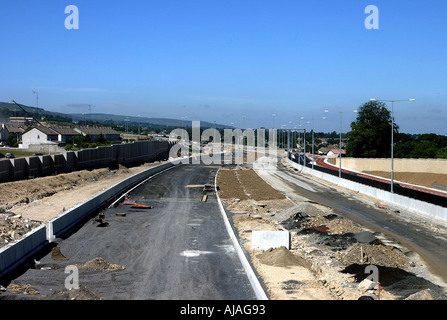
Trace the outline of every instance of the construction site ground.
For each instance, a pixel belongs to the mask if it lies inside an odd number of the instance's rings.
[[[262,279],[272,300],[292,300],[296,299],[311,300],[352,300],[367,296],[384,300],[417,299],[446,299],[445,288],[428,280],[421,264],[403,249],[384,244],[378,235],[372,234],[356,223],[333,214],[329,208],[305,200],[293,201],[269,185],[252,169],[241,167],[229,169],[222,168],[219,172],[217,182],[221,199],[255,268]],[[156,162],[130,168],[121,167],[117,170],[103,169],[75,172],[49,177],[0,184],[0,247],[12,241],[20,239],[23,234],[53,218],[68,209],[84,201],[125,178],[160,163]],[[289,230],[291,234],[291,249],[283,247],[266,250],[252,250],[251,236],[252,230]],[[378,266],[380,273],[381,290],[364,280],[368,276],[364,269],[369,265]],[[93,299],[81,289],[80,294],[74,293],[60,299]],[[11,292],[28,289],[11,286],[5,289]],[[91,261],[92,264],[103,266],[106,261]]]
[[[417,300],[443,300],[447,298],[445,284],[434,277],[425,269],[423,263],[408,250],[389,243],[378,234],[373,234],[369,230],[350,220],[334,214],[331,209],[305,199],[293,202],[264,181],[253,169],[241,167],[230,170],[220,170],[218,177],[219,194],[226,209],[231,213],[233,222],[238,231],[242,243],[251,256],[252,262],[264,281],[271,299],[286,300],[296,299],[319,300],[351,300],[368,297],[375,299],[388,300],[412,299]],[[290,251],[283,247],[261,251],[252,249],[251,235],[253,230],[289,230],[291,234],[291,244]],[[380,288],[366,278],[373,279],[365,269],[370,265],[377,266],[380,276]]]
[[[20,239],[24,234],[54,218],[69,209],[79,204],[128,177],[161,163],[163,162],[154,162],[128,168],[120,165],[115,171],[108,168],[85,170],[32,179],[0,183],[0,248],[13,241]]]

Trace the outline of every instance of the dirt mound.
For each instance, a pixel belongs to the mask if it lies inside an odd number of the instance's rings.
[[[78,265],[79,268],[83,268],[95,271],[107,271],[124,270],[125,268],[126,267],[115,264],[112,264],[108,262],[101,257],[97,257],[81,265]]]
[[[413,266],[413,262],[398,249],[391,246],[379,245],[360,243],[355,243],[346,252],[338,252],[340,262],[346,266],[353,264],[370,264],[380,266],[399,268],[407,268]]]
[[[46,297],[42,298],[42,300],[102,300],[102,298],[86,287],[81,285],[78,289],[70,289],[72,290],[65,289],[61,291],[57,292],[54,293]]]
[[[256,256],[260,261],[261,263],[266,264],[272,266],[286,267],[295,266],[300,266],[310,268],[310,263],[301,257],[296,255],[289,251],[286,247],[282,246],[283,247],[275,248],[276,249],[271,248],[261,253]]]

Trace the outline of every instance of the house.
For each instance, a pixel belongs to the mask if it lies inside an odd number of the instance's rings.
[[[14,134],[16,138],[17,141],[19,141],[22,134],[25,130],[23,128],[16,126],[2,123],[0,129],[0,141],[2,142],[6,142],[8,139],[9,134]]]
[[[53,126],[49,128],[58,134],[58,141],[64,143],[72,143],[75,137],[80,135],[80,133],[72,128],[70,127],[57,126]]]
[[[327,156],[338,156],[336,157],[340,156],[340,149],[338,149],[334,148],[330,150],[327,154]],[[341,151],[341,156],[345,156],[346,154],[346,152],[343,148]]]
[[[323,147],[319,149],[318,152],[319,155],[327,155],[328,153],[329,152],[330,152],[332,148],[330,147]]]
[[[22,135],[22,143],[19,147],[28,149],[30,145],[54,144],[56,145],[59,144],[58,139],[58,133],[52,130],[51,128],[43,126],[36,126],[38,127],[33,127]]]
[[[95,142],[99,136],[99,135],[103,135],[107,141],[111,141],[112,142],[121,140],[120,133],[109,127],[101,127],[93,126],[95,127],[86,126],[82,126],[80,127],[76,127],[74,130],[81,134],[85,136],[88,135],[91,137],[91,142]]]

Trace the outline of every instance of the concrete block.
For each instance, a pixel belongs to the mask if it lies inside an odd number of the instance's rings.
[[[64,153],[65,161],[65,171],[67,172],[71,172],[75,170],[76,169],[77,157],[76,153],[73,151],[69,151]]]
[[[9,181],[11,178],[12,168],[12,164],[10,160],[8,159],[4,159],[6,160],[0,160],[0,182],[2,182]]]
[[[44,225],[34,229],[28,233],[24,235],[22,239],[14,243],[8,245],[0,249],[0,278],[1,278],[19,266],[25,263],[41,250],[44,246],[48,244],[46,240],[46,229]]]
[[[287,247],[285,248],[290,249],[290,231],[252,231],[252,248],[256,250],[266,250],[272,248],[278,248],[282,246]]]
[[[41,176],[47,176],[53,174],[53,159],[51,155],[45,155],[43,156],[39,156],[39,157],[41,164]]]
[[[18,180],[28,178],[28,164],[25,158],[17,158],[13,159],[10,159],[12,166],[12,174],[11,178],[15,180]]]
[[[41,175],[41,162],[39,157],[37,156],[33,156],[31,157],[27,157],[25,158],[27,162],[28,168],[28,177],[37,177]]]
[[[64,173],[65,171],[65,161],[66,163],[65,156],[62,154],[54,154],[56,155],[51,155],[53,162],[53,173],[59,174],[60,173]]]

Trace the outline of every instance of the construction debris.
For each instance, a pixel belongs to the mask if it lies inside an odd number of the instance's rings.
[[[0,214],[0,248],[6,245],[15,241],[19,240],[22,236],[31,231],[35,228],[41,225],[41,223],[37,221],[33,221],[28,219],[23,219],[21,215],[17,215],[12,212],[5,212]]]

